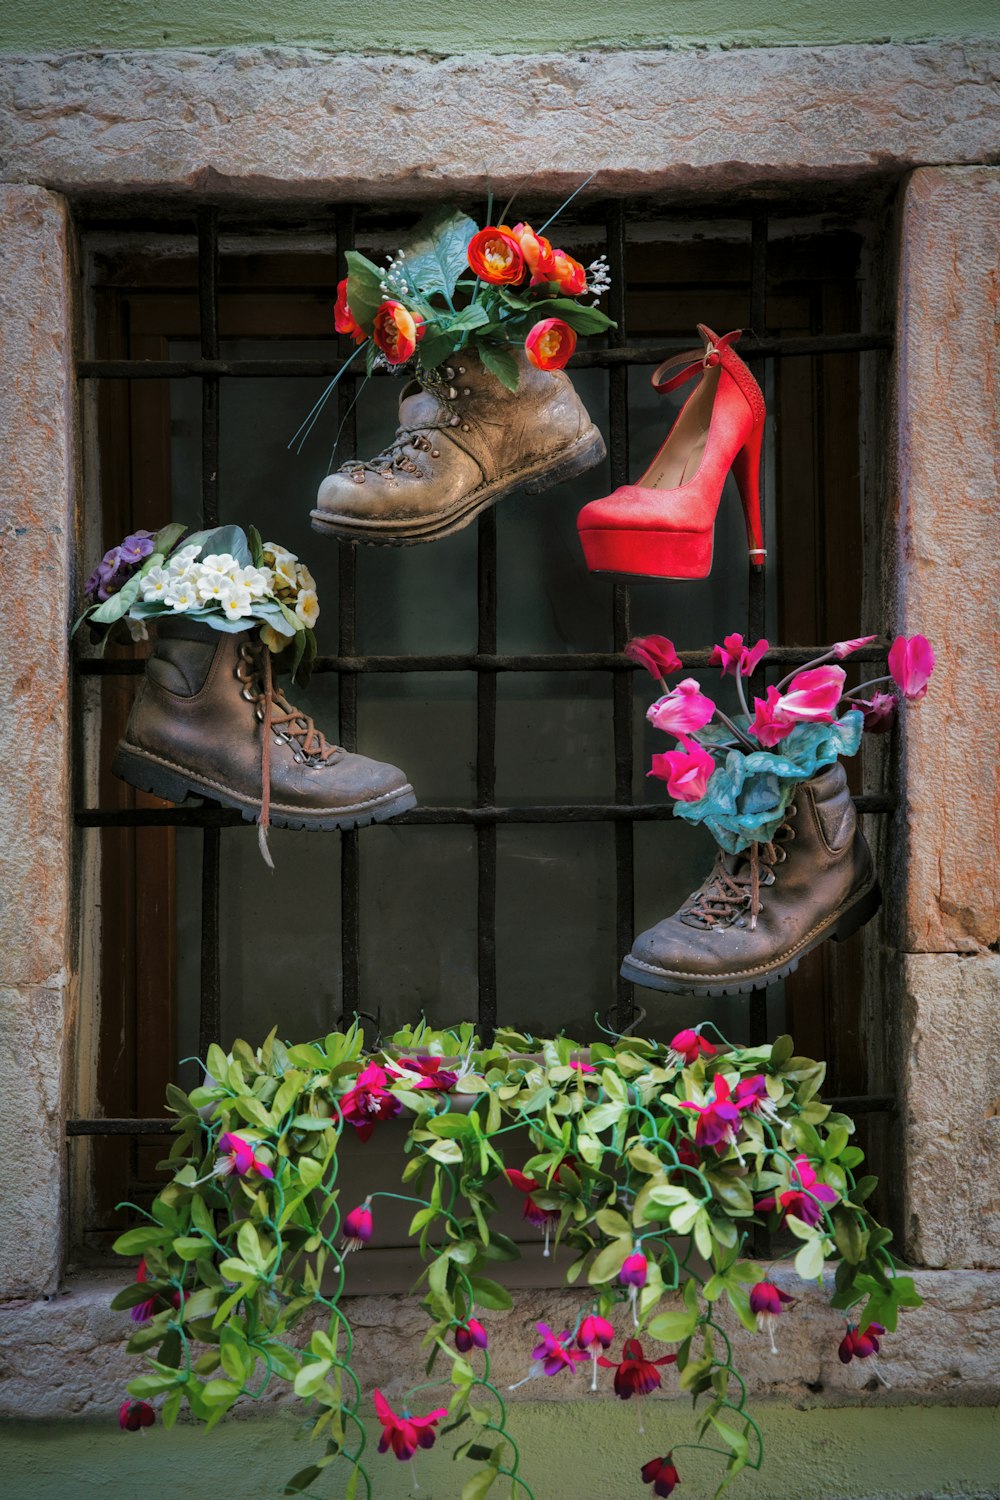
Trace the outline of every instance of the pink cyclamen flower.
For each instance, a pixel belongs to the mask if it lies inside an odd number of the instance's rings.
[[[644,1464],[641,1470],[641,1477],[644,1484],[653,1484],[652,1494],[662,1500],[666,1500],[680,1482],[678,1472],[672,1461],[672,1454],[662,1457],[657,1457]]]
[[[875,692],[870,700],[855,699],[850,701],[863,712],[863,730],[868,733],[885,733],[893,727],[897,714],[897,700],[894,694]]]
[[[795,1161],[789,1175],[790,1188],[776,1197],[771,1196],[757,1201],[757,1208],[764,1211],[773,1211],[781,1204],[781,1221],[783,1225],[790,1214],[810,1227],[816,1227],[823,1219],[824,1205],[830,1205],[838,1201],[838,1195],[832,1188],[820,1182],[807,1157],[801,1154]]]
[[[345,1237],[344,1246],[345,1251],[350,1252],[359,1250],[371,1240],[373,1232],[373,1216],[370,1205],[372,1199],[368,1197],[364,1202],[347,1213],[343,1222],[343,1229]]]
[[[703,1039],[700,1033],[700,1028],[684,1029],[676,1034],[670,1042],[666,1061],[677,1066],[692,1066],[700,1056],[708,1057],[716,1055],[718,1048]]]
[[[842,695],[846,674],[841,667],[828,664],[802,672],[793,677],[786,692],[779,697],[775,712],[782,718],[794,722],[833,722],[836,709]]]
[[[710,665],[717,665],[722,667],[722,675],[750,676],[770,647],[766,639],[761,639],[751,648],[746,647],[741,634],[733,634],[725,637],[722,646],[714,645],[709,660]]]
[[[778,711],[782,696],[774,685],[767,687],[765,699],[755,697],[754,704],[755,714],[748,727],[749,734],[753,735],[764,748],[771,749],[791,733],[795,726],[792,721],[781,716]]]
[[[662,1379],[658,1367],[676,1362],[676,1355],[669,1354],[655,1360],[646,1359],[640,1340],[634,1338],[624,1341],[621,1362],[601,1356],[598,1360],[599,1366],[615,1369],[613,1385],[616,1395],[624,1401],[634,1396],[647,1395],[662,1385]]]
[[[274,1174],[272,1168],[255,1154],[253,1144],[240,1135],[232,1133],[224,1133],[220,1138],[218,1144],[219,1159],[214,1168],[214,1175],[221,1176],[235,1174],[242,1178],[253,1172],[266,1179],[273,1180]]]
[[[155,1420],[155,1412],[152,1406],[144,1401],[133,1401],[127,1398],[121,1405],[119,1411],[119,1425],[122,1431],[136,1431],[154,1424]]]
[[[710,779],[716,768],[714,757],[682,733],[679,737],[682,748],[653,755],[650,770],[647,775],[665,781],[670,795],[678,801],[689,802],[699,801],[705,794]]]
[[[749,1078],[743,1078],[738,1083],[733,1097],[738,1108],[743,1111],[771,1120],[778,1120],[778,1114],[768,1092],[764,1075],[759,1074]]]
[[[908,701],[919,701],[926,693],[935,662],[934,652],[928,640],[921,634],[910,637],[899,636],[895,639],[888,654],[889,673]]]
[[[701,693],[699,685],[693,677],[683,680],[669,693],[652,704],[648,710],[646,717],[656,728],[675,735],[694,732],[704,727],[714,715],[715,705],[710,699]]]
[[[866,637],[837,642],[831,649],[838,660],[842,660],[857,650],[877,639],[874,634]]]
[[[542,1322],[537,1322],[536,1327],[542,1339],[532,1351],[532,1359],[540,1364],[545,1375],[552,1376],[566,1368],[573,1369],[575,1365],[586,1358],[584,1351],[572,1347],[572,1338],[570,1330],[566,1329],[557,1337],[548,1325]]]
[[[460,1323],[455,1327],[454,1338],[456,1348],[463,1354],[468,1353],[473,1347],[484,1349],[488,1348],[488,1337],[487,1332],[481,1323],[474,1318],[470,1318],[464,1323]]]
[[[645,668],[654,679],[660,681],[669,675],[682,669],[683,665],[675,650],[673,643],[667,638],[658,634],[629,640],[624,647],[624,655],[630,660]]]
[[[414,1416],[405,1409],[399,1416],[393,1411],[379,1390],[375,1389],[372,1395],[378,1419],[383,1429],[378,1445],[378,1452],[384,1452],[391,1447],[396,1458],[402,1461],[411,1460],[418,1447],[426,1449],[433,1447],[436,1437],[436,1424],[447,1415],[447,1407],[438,1408],[422,1417]]]
[[[375,1123],[397,1116],[402,1110],[401,1101],[388,1090],[389,1077],[385,1070],[371,1062],[358,1074],[353,1088],[340,1097],[339,1103],[343,1119],[354,1127],[360,1140],[367,1141],[373,1132]]]
[[[844,1338],[839,1346],[838,1355],[842,1363],[849,1363],[852,1358],[865,1359],[877,1353],[880,1347],[879,1339],[887,1332],[883,1326],[873,1322],[863,1332],[859,1332],[856,1325],[849,1325]]]
[[[690,1101],[681,1102],[680,1107],[694,1111],[699,1115],[695,1131],[695,1142],[699,1147],[715,1149],[720,1155],[736,1144],[741,1127],[741,1111],[732,1101],[732,1094],[729,1084],[723,1075],[717,1073],[713,1079],[713,1094],[703,1106]]]
[[[765,1279],[754,1285],[749,1294],[750,1310],[755,1314],[758,1330],[767,1332],[770,1340],[771,1352],[777,1354],[777,1349],[774,1338],[774,1326],[778,1317],[784,1310],[784,1306],[793,1303],[795,1299]]]

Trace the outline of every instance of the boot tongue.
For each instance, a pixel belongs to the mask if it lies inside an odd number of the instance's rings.
[[[431,392],[420,387],[415,382],[406,387],[401,400],[399,410],[399,427],[413,429],[439,426],[447,422],[447,415],[437,397]]]
[[[156,645],[146,667],[148,676],[164,689],[181,697],[193,697],[203,687],[216,652],[223,638],[222,634],[203,622],[164,618],[158,622]]]

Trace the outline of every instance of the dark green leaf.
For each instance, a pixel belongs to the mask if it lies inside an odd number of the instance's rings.
[[[502,1311],[510,1309],[513,1305],[512,1298],[507,1290],[494,1281],[478,1275],[474,1275],[469,1278],[475,1297],[476,1303],[488,1309]]]
[[[481,339],[478,343],[479,354],[485,367],[509,390],[514,392],[518,389],[519,379],[519,371],[517,359],[510,349],[491,344]]]
[[[426,213],[405,242],[402,267],[411,286],[428,296],[439,292],[450,298],[458,279],[468,268],[467,247],[478,227],[469,216],[459,211],[439,206]]]
[[[376,312],[387,297],[381,286],[385,273],[359,252],[353,250],[346,253],[348,273],[347,301],[353,316],[360,325],[370,325]]]

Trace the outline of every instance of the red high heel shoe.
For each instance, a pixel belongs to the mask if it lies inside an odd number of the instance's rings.
[[[713,555],[714,525],[726,476],[732,468],[743,504],[751,563],[760,568],[765,562],[760,507],[759,474],[765,415],[764,399],[756,380],[730,346],[740,338],[739,329],[720,338],[704,325],[697,325],[706,347],[674,356],[659,366],[651,379],[655,390],[666,393],[699,374],[702,379],[679,413],[667,437],[644,475],[634,484],[622,486],[609,496],[589,503],[579,513],[577,524],[587,565],[591,571],[673,579],[700,579],[710,575]]]

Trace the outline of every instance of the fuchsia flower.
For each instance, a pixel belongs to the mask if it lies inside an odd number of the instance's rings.
[[[171,1294],[155,1293],[147,1300],[134,1306],[131,1310],[131,1320],[138,1324],[144,1324],[150,1321],[157,1311],[156,1303],[161,1300],[176,1309],[180,1307],[180,1291],[174,1290]],[[147,1281],[147,1266],[144,1256],[139,1262],[136,1272],[135,1280],[139,1283]]]
[[[877,1353],[880,1348],[879,1338],[887,1332],[883,1326],[873,1322],[861,1333],[855,1325],[848,1325],[847,1331],[838,1349],[838,1355],[841,1362],[847,1364],[852,1358],[865,1359]]]
[[[414,1090],[426,1090],[438,1092],[448,1092],[457,1083],[459,1075],[456,1071],[442,1068],[443,1059],[437,1056],[419,1055],[414,1057],[406,1057],[387,1064],[388,1072],[405,1081],[408,1087]]]
[[[717,1073],[713,1079],[713,1095],[704,1106],[688,1101],[681,1102],[680,1107],[694,1111],[699,1115],[695,1131],[695,1144],[703,1148],[714,1147],[718,1154],[724,1154],[731,1146],[735,1146],[741,1126],[740,1110],[732,1101],[730,1086],[723,1075]]]
[[[935,662],[934,651],[926,638],[919,634],[912,637],[898,636],[894,641],[888,653],[889,673],[908,701],[919,701],[926,693]]]
[[[219,1139],[217,1148],[220,1155],[214,1169],[214,1175],[221,1176],[235,1174],[242,1178],[253,1172],[266,1179],[273,1180],[274,1173],[271,1167],[256,1155],[252,1143],[240,1135],[232,1133],[224,1133]]]
[[[893,727],[897,714],[897,701],[894,694],[875,692],[870,700],[852,699],[854,706],[862,710],[864,731],[870,733],[885,733]]]
[[[646,775],[666,781],[668,793],[677,800],[685,802],[696,802],[704,796],[710,779],[716,768],[714,757],[682,733],[679,737],[682,748],[652,755],[651,769]]]
[[[532,1352],[532,1360],[541,1363],[543,1373],[548,1376],[556,1375],[564,1368],[574,1369],[575,1365],[586,1358],[584,1352],[572,1346],[571,1330],[566,1329],[557,1337],[545,1322],[537,1322],[536,1327],[542,1339]]]
[[[389,1078],[385,1070],[373,1063],[369,1063],[358,1075],[354,1087],[342,1096],[339,1101],[343,1119],[355,1127],[360,1140],[365,1141],[370,1138],[376,1122],[396,1117],[402,1110],[401,1101],[387,1089]]]
[[[155,1412],[152,1406],[144,1401],[134,1401],[127,1399],[120,1405],[119,1416],[119,1425],[122,1431],[136,1431],[154,1424],[155,1420]]]
[[[740,1110],[762,1117],[773,1120],[778,1118],[777,1112],[768,1094],[764,1075],[758,1074],[751,1078],[743,1078],[738,1082],[734,1096],[737,1105]]]
[[[544,1243],[543,1256],[548,1257],[551,1229],[560,1219],[560,1211],[546,1209],[537,1204],[532,1194],[536,1191],[543,1188],[543,1184],[516,1169],[505,1169],[505,1174],[513,1187],[524,1194],[523,1217],[534,1226],[544,1229]],[[558,1181],[559,1170],[557,1167],[552,1180]]]
[[[430,1449],[434,1444],[436,1437],[436,1424],[447,1415],[447,1407],[438,1408],[422,1417],[413,1416],[405,1408],[401,1416],[394,1413],[379,1390],[375,1389],[372,1394],[378,1420],[384,1428],[378,1444],[378,1452],[385,1452],[390,1446],[397,1459],[404,1461],[411,1459],[418,1448]]]
[[[830,1205],[838,1201],[838,1194],[830,1187],[820,1182],[807,1157],[801,1154],[795,1161],[789,1175],[790,1188],[777,1197],[771,1196],[757,1201],[757,1208],[764,1211],[773,1211],[781,1204],[781,1220],[782,1226],[790,1214],[810,1227],[816,1227],[823,1219],[824,1205]]]
[[[484,1349],[488,1348],[488,1337],[487,1332],[481,1323],[474,1318],[470,1318],[464,1323],[458,1324],[455,1328],[454,1337],[455,1345],[459,1352],[464,1354],[469,1352],[473,1347]]]
[[[655,727],[668,733],[679,735],[699,730],[709,722],[715,713],[715,705],[709,698],[701,693],[699,685],[694,678],[683,679],[671,692],[650,705],[646,717]]]
[[[373,1216],[370,1205],[372,1199],[368,1197],[364,1202],[347,1213],[343,1221],[343,1228],[345,1239],[343,1248],[347,1252],[358,1251],[371,1240],[373,1232]]]
[[[848,640],[835,643],[831,650],[838,660],[842,660],[857,650],[877,639],[874,634],[867,637]]]
[[[761,639],[751,648],[746,647],[741,634],[732,634],[725,637],[723,646],[714,645],[709,660],[710,665],[717,665],[722,667],[722,675],[749,676],[769,649],[767,639]]]
[[[669,675],[682,669],[683,665],[670,639],[658,634],[629,640],[624,647],[624,655],[630,660],[645,668],[655,680],[661,681]]]
[[[603,1367],[615,1369],[613,1385],[616,1395],[623,1400],[628,1400],[634,1395],[646,1395],[661,1387],[662,1379],[658,1367],[676,1362],[676,1355],[669,1354],[655,1360],[646,1359],[639,1339],[624,1340],[622,1358],[620,1362],[602,1356],[596,1362]]]
[[[614,1339],[614,1328],[608,1320],[596,1314],[589,1314],[583,1318],[577,1333],[577,1345],[592,1356],[592,1378],[591,1391],[597,1391],[597,1378],[598,1352],[610,1347]]]
[[[641,1251],[636,1250],[626,1257],[619,1272],[619,1280],[621,1284],[639,1290],[646,1285],[648,1274],[648,1259]]]
[[[701,1056],[707,1057],[716,1055],[718,1048],[703,1039],[700,1033],[700,1028],[680,1030],[671,1040],[666,1061],[677,1066],[691,1066]]]
[[[766,1331],[769,1336],[772,1354],[778,1353],[774,1338],[774,1326],[778,1317],[784,1310],[784,1305],[793,1303],[795,1299],[765,1279],[757,1284],[751,1289],[749,1296],[750,1309],[755,1314],[758,1330]]]
[[[653,1486],[653,1495],[666,1500],[680,1482],[678,1473],[672,1461],[672,1454],[665,1457],[658,1457],[644,1464],[641,1470],[642,1481]]]

